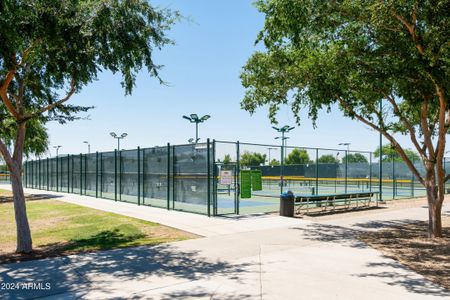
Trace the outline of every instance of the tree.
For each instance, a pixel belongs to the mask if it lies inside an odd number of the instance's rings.
[[[231,156],[228,154],[227,153],[224,157],[223,161],[221,162],[225,165],[229,165],[232,161]]]
[[[274,159],[273,159],[269,162],[269,166],[279,166],[280,164],[280,163],[278,160]]]
[[[321,155],[318,159],[318,163],[329,164],[335,164],[340,162],[338,160],[334,155],[330,154],[324,154],[326,155]]]
[[[264,154],[259,153],[255,152],[251,152],[245,151],[241,156],[240,161],[240,165],[245,166],[259,166],[265,163],[266,159],[266,155]]]
[[[11,152],[7,146],[8,140],[4,136],[0,136],[0,151],[11,174],[17,233],[17,253],[27,253],[32,251],[32,241],[27,216],[21,177],[23,154],[30,136],[31,122],[45,123],[51,121],[65,122],[77,119],[77,113],[86,111],[91,108],[67,104],[68,100],[85,86],[95,80],[99,72],[108,71],[122,74],[125,94],[130,94],[134,86],[137,73],[144,68],[153,76],[161,80],[158,74],[159,67],[152,59],[154,51],[172,42],[166,36],[166,32],[179,16],[176,12],[154,9],[146,0],[67,0],[57,1],[35,0],[20,1],[6,0],[0,2],[0,39],[2,43],[0,50],[0,95],[1,101],[0,112],[3,122],[7,121],[11,126],[10,133],[14,135]]]
[[[443,163],[446,141],[446,134],[450,125],[449,93],[450,73],[450,13],[448,0],[426,1],[409,0],[365,1],[259,0],[255,5],[265,16],[264,27],[256,40],[264,43],[266,51],[254,53],[247,62],[241,74],[242,85],[247,89],[241,106],[252,113],[260,106],[269,105],[269,116],[273,123],[280,105],[290,104],[300,124],[300,111],[307,110],[314,124],[321,109],[331,110],[338,108],[343,111],[344,116],[355,119],[383,135],[393,146],[414,175],[426,189],[429,209],[428,236],[433,237],[442,237],[441,211],[444,195],[444,184],[450,177],[445,174]],[[425,167],[425,173],[419,172],[397,139],[395,133],[408,135]]]
[[[368,163],[368,159],[363,155],[359,153],[349,153],[348,155],[344,156],[342,160],[343,162],[352,163]]]
[[[383,145],[382,150],[382,161],[385,162],[392,162],[393,159],[396,162],[402,162],[403,160],[399,153],[390,145]],[[410,149],[404,149],[404,151],[407,157],[412,161],[419,161],[420,159],[419,155],[417,155],[417,153]],[[380,155],[380,147],[377,147],[377,148],[374,153],[374,157],[378,158]]]
[[[289,154],[285,160],[285,162],[283,162],[287,165],[302,164],[307,164],[311,162],[308,154],[306,150],[294,148]]]

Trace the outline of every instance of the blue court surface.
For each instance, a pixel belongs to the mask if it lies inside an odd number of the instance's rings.
[[[239,206],[242,207],[247,207],[266,206],[270,206],[274,204],[275,203],[264,202],[254,201],[240,200],[239,202]],[[218,208],[234,208],[235,202],[234,204],[234,200],[230,200],[220,199],[218,201]]]

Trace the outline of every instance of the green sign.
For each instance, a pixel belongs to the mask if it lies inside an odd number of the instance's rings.
[[[241,182],[240,189],[240,195],[242,199],[247,198],[251,198],[251,182],[252,184],[251,175],[251,171],[249,170],[241,170],[240,173],[240,178]]]
[[[251,173],[251,178],[252,190],[255,191],[261,191],[262,189],[262,174],[261,170],[252,170]]]

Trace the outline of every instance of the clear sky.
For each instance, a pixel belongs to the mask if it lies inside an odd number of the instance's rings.
[[[169,35],[177,42],[175,46],[168,46],[155,56],[156,62],[165,66],[160,75],[168,82],[168,86],[161,85],[153,78],[144,72],[139,75],[133,95],[125,97],[120,84],[121,78],[110,73],[102,73],[97,80],[71,99],[72,103],[96,106],[88,114],[90,119],[75,121],[65,125],[54,123],[48,125],[51,143],[50,150],[54,156],[53,145],[63,145],[59,153],[75,153],[86,152],[87,148],[83,141],[90,141],[92,151],[106,151],[114,149],[117,143],[108,132],[128,133],[128,137],[124,140],[121,148],[149,147],[158,145],[186,143],[195,133],[195,128],[181,115],[194,113],[211,115],[211,119],[200,126],[200,137],[204,140],[207,136],[211,139],[275,144],[280,142],[274,140],[275,133],[267,117],[267,108],[260,109],[252,117],[248,112],[241,110],[240,105],[244,90],[240,83],[239,74],[248,57],[259,47],[254,45],[256,35],[263,25],[264,19],[252,5],[253,0],[206,1],[199,0],[150,1],[158,5],[178,10],[191,21],[185,20],[175,26]],[[321,112],[317,128],[313,129],[311,122],[304,116],[302,125],[290,133],[289,145],[314,147],[343,148],[337,145],[342,142],[351,142],[350,149],[373,150],[378,146],[378,134],[366,128],[363,124],[344,118],[341,112],[336,109],[331,113]],[[283,108],[277,117],[281,125],[294,125],[294,118],[289,109]]]

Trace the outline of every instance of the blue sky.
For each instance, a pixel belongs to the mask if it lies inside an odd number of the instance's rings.
[[[133,94],[126,97],[120,84],[121,78],[108,72],[100,74],[99,79],[71,99],[72,103],[96,106],[89,113],[89,120],[78,120],[65,125],[54,123],[48,125],[51,143],[50,150],[54,156],[53,145],[62,145],[61,153],[75,153],[86,152],[87,148],[83,141],[90,141],[92,151],[105,151],[114,149],[116,142],[108,135],[112,130],[117,133],[128,132],[128,137],[123,141],[122,148],[149,147],[158,145],[186,143],[195,134],[194,127],[182,118],[183,114],[210,114],[212,118],[200,126],[200,137],[222,140],[254,142],[259,143],[279,143],[274,140],[275,133],[267,117],[267,108],[260,109],[252,116],[239,108],[244,92],[239,79],[240,70],[250,55],[259,47],[254,45],[256,35],[263,25],[264,19],[252,5],[252,1],[240,0],[216,1],[190,0],[167,1],[160,0],[151,2],[164,7],[177,9],[191,21],[184,20],[175,26],[170,34],[177,44],[165,48],[155,56],[156,62],[165,66],[160,75],[169,83],[168,87],[161,84],[144,72],[139,74]],[[303,114],[303,123],[290,134],[289,145],[314,147],[339,148],[338,144],[342,142],[351,142],[351,149],[374,150],[378,143],[378,135],[358,122],[344,118],[341,112],[336,109],[331,114],[321,113],[317,128],[313,129],[311,121]],[[283,108],[278,116],[281,125],[294,125],[294,117],[288,108]]]

